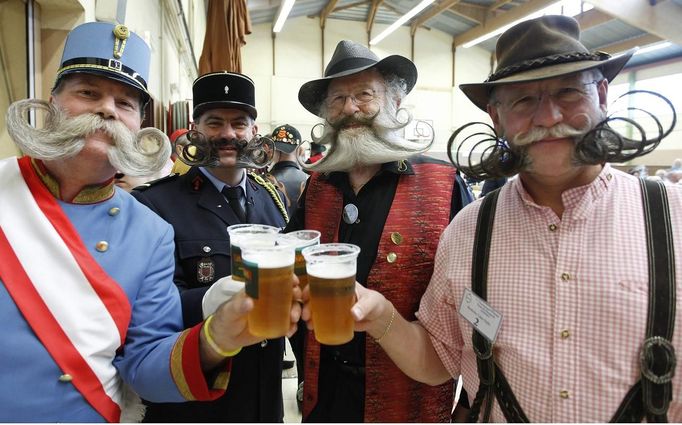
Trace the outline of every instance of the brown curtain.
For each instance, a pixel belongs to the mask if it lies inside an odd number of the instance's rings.
[[[199,62],[199,71],[200,75],[211,72],[222,71],[241,72],[242,67],[240,50],[242,45],[246,45],[245,36],[251,33],[251,24],[245,0],[209,0],[208,6],[206,32],[202,51]]]

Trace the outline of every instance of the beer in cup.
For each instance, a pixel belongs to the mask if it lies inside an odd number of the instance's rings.
[[[320,232],[315,230],[301,230],[283,234],[283,237],[291,239],[293,244],[295,245],[295,273],[299,280],[299,285],[302,290],[308,285],[308,279],[306,271],[306,265],[305,260],[302,254],[303,249],[309,246],[318,245],[320,241]]]
[[[242,262],[242,257],[240,245],[240,241],[244,239],[248,240],[264,236],[277,234],[280,230],[279,228],[267,225],[255,224],[237,224],[226,227],[230,238],[230,247],[231,267],[232,279],[236,281],[244,282],[244,268]]]
[[[332,243],[313,246],[304,249],[302,253],[305,258],[308,277],[312,315],[315,337],[318,342],[328,345],[339,345],[348,342],[353,338],[354,328],[354,320],[351,314],[351,308],[354,302],[357,257],[361,249],[357,245]]]
[[[244,272],[246,294],[254,300],[254,308],[249,312],[247,321],[250,333],[263,338],[277,338],[286,335],[290,326],[290,312],[293,299],[293,281],[295,250],[295,246],[278,235],[274,237],[243,238],[239,242]]]

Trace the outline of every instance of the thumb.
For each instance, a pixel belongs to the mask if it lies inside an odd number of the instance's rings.
[[[376,291],[368,290],[358,283],[356,283],[356,296],[357,300],[351,310],[351,312],[355,320],[359,322],[370,319],[371,313],[380,302],[383,296]]]
[[[235,295],[231,303],[231,307],[237,316],[242,316],[249,312],[253,307],[253,301],[250,297],[246,296],[244,291],[240,291],[239,293]]]

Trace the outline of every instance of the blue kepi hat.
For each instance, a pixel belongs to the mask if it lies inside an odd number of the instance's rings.
[[[88,22],[80,25],[73,29],[67,36],[59,70],[57,72],[55,87],[59,85],[61,78],[71,73],[88,73],[102,76],[113,79],[138,89],[142,93],[145,104],[150,98],[147,88],[147,84],[150,62],[150,49],[143,39],[131,31],[126,26],[102,22]]]

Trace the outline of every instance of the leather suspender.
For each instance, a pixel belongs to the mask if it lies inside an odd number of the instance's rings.
[[[470,411],[469,422],[476,422],[483,405],[483,422],[489,422],[494,397],[497,399],[503,413],[508,422],[529,422],[513,393],[501,370],[494,360],[492,349],[492,344],[477,331],[472,334],[473,348],[476,353],[480,385]],[[499,188],[484,197],[477,221],[472,262],[472,291],[485,300],[487,296],[487,275],[490,246]]]
[[[610,422],[641,422],[645,415],[648,422],[667,422],[667,412],[672,396],[672,380],[676,364],[674,349],[671,340],[673,335],[676,299],[675,288],[675,264],[671,225],[667,195],[663,183],[641,179],[641,184],[646,230],[649,273],[649,295],[646,338],[640,352],[641,378],[626,395]],[[492,345],[478,331],[473,330],[472,341],[477,360],[480,385],[470,411],[468,422],[477,422],[482,408],[483,414],[482,422],[489,422],[494,396],[508,422],[529,422],[501,370],[494,360]],[[472,291],[485,300],[487,296],[487,272],[492,231],[499,189],[484,197],[478,216],[472,263]]]
[[[672,228],[669,215],[669,205],[664,185],[659,182],[641,180],[647,235],[647,247],[649,262],[649,295],[646,338],[640,352],[641,379],[630,389],[610,422],[641,422],[645,416],[648,422],[667,422],[667,412],[672,396],[672,378],[675,372],[676,360],[672,341],[676,305],[675,264],[672,235]]]

